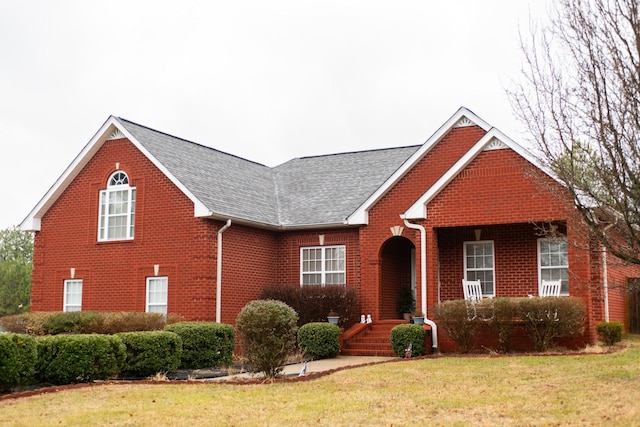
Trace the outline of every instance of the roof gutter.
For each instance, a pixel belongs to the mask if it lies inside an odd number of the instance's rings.
[[[428,318],[427,311],[427,287],[426,264],[426,231],[424,227],[418,224],[410,223],[402,214],[400,219],[403,219],[406,226],[412,229],[419,230],[421,235],[420,242],[421,284],[421,308],[425,316],[424,322],[431,327],[432,345],[432,353],[436,352],[438,347],[437,328],[436,323]]]
[[[222,274],[222,241],[223,243],[222,235],[231,225],[232,221],[229,218],[226,223],[223,227],[218,230],[217,237],[217,262],[216,285],[216,323],[221,323],[221,298],[222,290],[221,288],[222,284],[221,280]]]

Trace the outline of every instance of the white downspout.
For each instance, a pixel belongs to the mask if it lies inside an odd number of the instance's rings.
[[[426,231],[424,227],[418,224],[410,223],[402,214],[401,217],[408,228],[419,230],[421,235],[420,244],[421,279],[421,307],[425,317],[424,322],[431,327],[432,343],[432,351],[434,354],[437,350],[438,345],[437,332],[437,327],[436,323],[429,319],[427,313],[427,285],[426,262]]]
[[[217,262],[216,285],[216,323],[221,323],[221,301],[222,285],[221,281],[222,273],[222,235],[231,225],[231,221],[229,218],[226,223],[223,227],[218,230],[217,239]]]
[[[607,249],[603,246],[602,256],[603,272],[603,282],[604,304],[604,311],[605,317],[604,321],[609,323],[609,311],[608,288],[608,282],[607,259]]]

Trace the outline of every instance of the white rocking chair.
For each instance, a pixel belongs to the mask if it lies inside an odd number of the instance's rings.
[[[483,299],[482,288],[480,280],[473,281],[465,280],[463,278],[462,282],[464,295],[464,299],[473,302],[481,301]]]
[[[547,281],[543,280],[540,286],[539,296],[541,297],[556,296],[560,296],[561,288],[561,280],[553,281]]]

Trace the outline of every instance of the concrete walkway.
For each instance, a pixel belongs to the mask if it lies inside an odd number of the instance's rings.
[[[353,367],[397,359],[396,357],[370,356],[344,356],[340,355],[334,358],[309,361],[306,364],[306,371],[305,375],[333,370],[341,368]],[[219,377],[206,379],[206,381],[220,381],[218,382],[259,379],[262,379],[262,374],[239,373]],[[283,377],[288,378],[299,376],[304,366],[303,362],[284,366]]]

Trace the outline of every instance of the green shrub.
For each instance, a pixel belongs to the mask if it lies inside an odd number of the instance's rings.
[[[29,385],[35,383],[35,369],[37,357],[36,342],[34,338],[27,335],[19,334],[0,334],[0,391],[7,391],[14,387]]]
[[[293,309],[281,301],[269,300],[255,300],[247,304],[241,311],[236,319],[236,326],[239,334],[243,355],[246,361],[248,369],[252,372],[263,372],[267,378],[275,378],[281,374],[284,364],[295,348],[298,316]]]
[[[465,300],[451,300],[440,303],[435,306],[434,315],[439,324],[458,345],[462,353],[467,353],[471,350],[473,336],[480,323],[478,320],[488,318],[483,314],[483,310],[477,309],[486,307],[480,303],[472,303]],[[484,315],[478,317],[478,312]]]
[[[360,321],[359,306],[356,289],[340,285],[312,286],[303,286],[293,285],[270,286],[264,289],[259,298],[263,300],[277,300],[283,302],[295,310],[299,315],[298,326],[314,322],[326,322],[328,313],[333,311],[340,315],[340,321],[339,326],[348,327]]]
[[[118,336],[94,335],[60,335],[37,337],[38,360],[36,367],[36,375],[39,382],[59,385],[108,379],[116,376],[122,369],[126,356],[126,347]]]
[[[596,330],[599,338],[602,343],[610,347],[616,343],[621,341],[622,339],[623,326],[622,322],[616,321],[611,322],[601,322],[596,325]]]
[[[575,297],[566,297],[525,298],[520,300],[518,304],[519,316],[524,323],[525,330],[533,342],[536,351],[547,351],[557,338],[573,336],[584,332],[585,308],[582,299]]]
[[[180,366],[182,351],[182,339],[175,333],[167,331],[148,331],[144,332],[129,332],[117,334],[126,347],[126,359],[123,367],[120,376],[131,377],[145,377],[152,376],[158,373],[167,373],[175,371]]]
[[[166,326],[165,330],[178,334],[182,340],[182,359],[180,367],[187,369],[197,369],[231,365],[233,362],[233,353],[235,349],[235,329],[230,325],[207,322],[180,322]]]
[[[166,316],[159,313],[133,312],[111,312],[81,311],[79,312],[31,312],[0,318],[0,324],[9,332],[33,335],[54,335],[63,333],[84,334],[113,334],[123,332],[139,331],[162,330],[167,324],[182,320],[180,316],[173,314]]]
[[[340,349],[339,343],[340,329],[337,325],[330,324],[325,322],[314,322],[303,325],[298,331],[298,343],[299,347],[304,353],[309,355],[316,359],[330,358],[334,357],[339,353]]]
[[[396,355],[400,357],[405,357],[406,350],[411,344],[411,352],[412,356],[420,356],[424,354],[425,331],[422,325],[410,324],[403,324],[395,326],[391,331],[390,338],[392,348]]]

